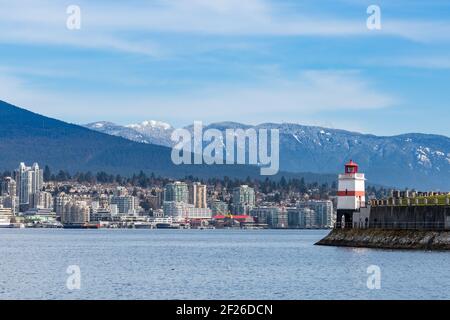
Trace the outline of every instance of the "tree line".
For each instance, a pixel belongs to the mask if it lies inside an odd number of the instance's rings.
[[[313,193],[322,198],[324,197],[336,195],[337,191],[337,180],[330,183],[306,182],[303,177],[286,179],[283,175],[280,179],[268,179],[270,178],[261,179],[248,177],[245,179],[231,178],[226,176],[222,178],[213,178],[203,179],[192,176],[187,176],[183,179],[179,179],[188,183],[193,182],[200,182],[204,184],[218,186],[226,189],[230,191],[234,188],[245,184],[264,194],[273,194],[274,200],[287,198],[290,193]],[[139,173],[128,176],[117,174],[109,174],[103,171],[94,173],[90,171],[84,172],[78,172],[72,175],[68,171],[60,170],[54,174],[47,165],[44,167],[43,178],[45,182],[73,182],[93,184],[99,183],[106,184],[115,184],[123,186],[128,186],[145,188],[154,187],[162,187],[174,180],[165,177],[157,176],[153,173],[147,174],[141,170]],[[372,194],[379,198],[385,197],[389,195],[390,189],[368,185],[366,188],[367,194]],[[12,176],[12,171],[6,171],[2,173],[2,177]]]

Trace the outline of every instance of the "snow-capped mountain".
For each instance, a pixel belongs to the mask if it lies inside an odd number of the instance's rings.
[[[213,128],[223,132],[227,129],[278,129],[280,133],[280,170],[294,172],[337,173],[342,171],[343,164],[350,159],[359,163],[370,182],[392,186],[428,189],[450,190],[450,138],[444,136],[412,133],[395,136],[378,136],[328,128],[285,123],[281,124],[267,123],[254,126],[231,122],[222,122],[208,125],[204,129]],[[174,128],[168,124],[151,121],[147,121],[139,125],[131,125],[120,128],[120,126],[104,126],[89,124],[89,128],[106,133],[121,136],[130,140],[167,146],[172,146],[170,135]],[[130,130],[135,130],[135,135],[130,134]],[[192,125],[186,128],[192,130]]]
[[[172,129],[172,126],[169,124],[164,122],[152,120],[148,121],[143,121],[142,123],[138,124],[132,124],[125,126],[131,128],[132,128],[139,131],[143,131],[145,132],[149,130],[151,132],[155,130],[160,130],[164,131]]]
[[[152,121],[144,121],[138,124],[131,124],[124,126],[119,125],[109,122],[104,121],[96,122],[84,125],[87,128],[107,134],[122,137],[126,139],[141,143],[161,145],[164,146],[171,146],[170,136],[173,129],[171,125],[163,122],[156,121],[150,120]]]
[[[144,136],[148,142],[146,143],[151,143],[166,146],[171,146],[172,143],[170,139],[171,134],[174,129],[170,124],[164,122],[151,120],[149,121],[144,121],[138,124],[130,124],[124,127],[134,130]]]

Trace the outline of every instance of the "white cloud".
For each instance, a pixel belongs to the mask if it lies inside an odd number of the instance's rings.
[[[394,97],[384,94],[375,89],[372,84],[359,73],[354,71],[305,71],[296,77],[286,80],[279,77],[244,86],[238,83],[225,86],[221,85],[198,88],[189,93],[182,93],[167,95],[161,95],[118,93],[111,93],[106,97],[101,94],[69,92],[60,93],[50,92],[42,88],[37,89],[30,84],[12,76],[0,76],[0,97],[5,100],[57,118],[77,122],[89,122],[98,120],[109,120],[124,122],[146,118],[168,120],[186,124],[198,119],[205,122],[235,120],[251,123],[274,121],[301,121],[303,116],[325,111],[374,109],[391,107],[398,102]],[[104,119],[106,114],[114,119]],[[114,109],[114,113],[107,112]]]
[[[409,68],[430,69],[450,69],[450,57],[440,56],[395,56],[387,58],[369,59],[365,60],[364,63],[371,65],[387,66],[392,67],[405,67]]]
[[[262,121],[275,120],[280,121],[294,115],[300,120],[303,115],[325,111],[346,110],[357,110],[385,108],[396,104],[396,99],[380,92],[373,88],[371,83],[356,72],[320,71],[308,71],[301,73],[297,78],[287,80],[275,79],[251,86],[241,87],[237,84],[233,86],[203,89],[187,97],[181,97],[174,99],[160,98],[156,101],[149,101],[149,107],[163,105],[167,111],[196,119],[207,121],[220,121],[239,118],[251,123]],[[188,109],[190,114],[185,114]]]
[[[75,47],[95,49],[114,50],[153,56],[158,57],[161,53],[160,48],[156,43],[146,40],[130,40],[126,37],[118,36],[109,30],[100,27],[91,29],[87,26],[85,27],[88,14],[82,8],[82,14],[81,18],[83,27],[79,30],[68,30],[66,27],[66,20],[68,16],[66,13],[66,7],[61,3],[52,2],[43,0],[39,2],[33,1],[20,0],[12,3],[9,1],[0,1],[0,43],[17,43],[31,45],[50,45]]]
[[[366,15],[365,10],[361,10],[361,16],[348,19],[338,17],[312,15],[305,12],[301,14],[289,12],[274,1],[256,0],[202,0],[176,1],[162,0],[149,2],[139,1],[133,3],[104,1],[76,1],[81,8],[82,26],[80,31],[70,31],[66,29],[66,7],[64,2],[19,0],[13,2],[0,0],[0,42],[9,43],[44,44],[69,46],[122,51],[159,57],[166,53],[155,41],[149,41],[149,34],[165,33],[240,36],[371,36],[375,34],[395,36],[417,41],[441,41],[450,39],[450,23],[446,21],[430,21],[404,20],[383,18],[381,32],[368,31],[365,25]]]
[[[419,42],[427,43],[447,41],[450,40],[450,21],[442,21],[436,20],[430,21],[413,19],[407,20],[399,20],[393,19],[391,20],[384,20],[382,28],[382,33],[384,34],[396,36]]]

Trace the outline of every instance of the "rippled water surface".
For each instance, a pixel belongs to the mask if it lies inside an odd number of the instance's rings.
[[[450,299],[450,252],[395,251],[314,246],[314,243],[326,235],[328,231],[310,230],[106,230],[0,229],[0,299],[275,299]],[[367,268],[372,265],[380,266],[381,273],[381,290],[371,290],[367,288]],[[68,277],[67,268],[72,265],[79,266],[81,273],[81,286],[79,290],[68,290],[66,283]]]

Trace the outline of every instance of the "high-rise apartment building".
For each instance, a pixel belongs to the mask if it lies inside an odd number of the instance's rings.
[[[333,202],[329,200],[310,200],[306,201],[298,202],[296,208],[288,208],[288,224],[290,228],[328,228],[333,226],[334,218],[334,209]]]
[[[0,205],[3,205],[4,208],[10,208],[14,216],[18,209],[18,208],[17,185],[15,181],[15,180],[10,177],[4,177],[0,184]]]
[[[69,201],[64,207],[63,213],[61,217],[61,222],[64,224],[76,224],[74,225],[88,223],[90,220],[90,208],[85,202],[81,201]]]
[[[233,214],[248,214],[251,209],[255,206],[255,194],[254,189],[246,185],[242,185],[233,189]]]
[[[272,206],[264,206],[260,207],[256,207],[250,210],[250,215],[257,219],[258,223],[266,224],[272,228],[287,228],[288,226],[287,216],[287,212],[284,207]]]
[[[212,214],[213,216],[220,215],[228,215],[229,213],[228,203],[216,199],[211,201],[211,208]]]
[[[111,199],[111,204],[113,205],[117,205],[118,213],[121,214],[131,214],[131,215],[136,213],[136,198],[133,196],[126,195],[124,196],[113,196]]]
[[[52,196],[49,192],[39,191],[31,195],[30,199],[31,199],[30,203],[30,207],[34,208],[45,209],[52,209],[53,207],[53,200]]]
[[[189,186],[189,203],[194,205],[195,208],[207,208],[207,186],[202,184],[198,182],[196,182],[190,185]]]
[[[164,190],[163,190],[159,188],[153,188],[150,193],[151,194],[147,195],[147,199],[150,205],[151,209],[156,210],[161,209],[164,200],[163,198],[164,194]]]
[[[189,203],[189,193],[188,186],[186,183],[177,181],[176,182],[170,183],[165,186],[164,191],[164,201],[175,202],[180,202]]]
[[[310,219],[309,217],[310,223],[308,224],[312,227],[322,228],[329,227],[333,227],[333,222],[334,209],[332,201],[328,200],[310,200],[308,201],[300,202],[296,205],[300,209],[307,208],[313,210],[313,215]]]
[[[171,217],[175,220],[177,221],[182,220],[186,216],[187,206],[188,204],[185,202],[165,201],[164,200],[163,207],[163,211],[165,216],[167,217]]]
[[[15,180],[10,177],[6,177],[1,181],[0,188],[0,196],[16,196],[17,189]]]
[[[19,167],[15,172],[15,180],[17,185],[17,189],[16,193],[19,198],[19,205],[27,208],[32,207],[32,196],[41,190],[43,185],[43,170],[40,169],[38,164],[34,163],[31,167],[27,167],[22,161],[19,166]]]
[[[56,196],[54,202],[54,206],[56,214],[58,217],[62,217],[63,216],[66,204],[69,203],[70,199],[70,197],[63,192],[62,192]]]

